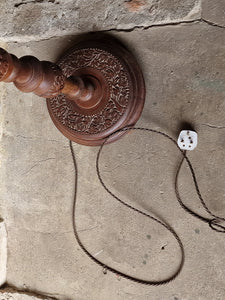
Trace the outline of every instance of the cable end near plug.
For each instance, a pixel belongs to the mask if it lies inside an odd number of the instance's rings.
[[[194,150],[197,146],[198,140],[198,136],[196,132],[192,130],[182,130],[179,135],[177,142],[178,145],[181,150]]]
[[[223,221],[225,225],[225,219],[221,218],[215,218],[211,220],[210,219],[209,224],[210,228],[218,232],[220,232],[225,233],[225,226],[221,225],[221,224]]]

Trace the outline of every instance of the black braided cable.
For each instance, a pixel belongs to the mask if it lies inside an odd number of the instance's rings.
[[[78,174],[78,170],[74,150],[72,145],[72,141],[69,142],[71,152],[74,166],[74,176],[75,174],[74,183],[74,196],[72,214],[72,221],[74,234],[77,241],[79,245],[88,257],[100,266],[103,267],[104,274],[109,270],[117,275],[135,282],[148,285],[152,285],[156,286],[166,284],[174,280],[178,276],[182,269],[184,264],[184,248],[181,240],[175,231],[167,224],[153,216],[138,209],[130,205],[122,200],[113,193],[106,185],[103,180],[101,176],[99,165],[100,155],[104,146],[107,142],[110,137],[122,131],[131,131],[135,130],[146,131],[158,134],[165,137],[175,144],[176,147],[178,148],[182,155],[182,159],[179,165],[175,178],[175,190],[178,201],[181,206],[189,213],[195,217],[205,222],[207,222],[212,229],[218,232],[225,232],[225,227],[218,223],[225,220],[225,219],[217,216],[212,213],[208,208],[205,203],[200,192],[194,170],[190,161],[186,155],[186,151],[182,151],[177,144],[176,140],[164,133],[160,131],[147,128],[131,127],[126,127],[116,131],[106,138],[103,143],[100,147],[97,155],[96,162],[96,168],[97,174],[101,184],[108,193],[121,204],[138,213],[144,216],[149,218],[164,227],[173,235],[177,242],[180,248],[181,252],[181,260],[178,269],[169,277],[165,279],[161,280],[146,280],[140,279],[122,272],[111,267],[105,264],[92,255],[85,247],[82,242],[78,234],[76,226],[76,212],[77,196]],[[206,218],[200,215],[193,211],[184,204],[181,199],[178,188],[178,178],[182,164],[185,159],[191,172],[195,187],[199,198],[202,204],[205,209],[210,215],[214,217],[213,219]]]
[[[208,223],[211,228],[212,229],[218,232],[225,232],[225,227],[218,223],[225,221],[225,218],[224,218],[217,216],[211,212],[205,203],[202,196],[198,186],[197,180],[192,166],[190,161],[186,155],[184,156],[183,156],[179,165],[175,178],[175,192],[179,203],[182,207],[185,210],[190,214],[204,222]],[[203,207],[209,215],[210,214],[213,218],[214,219],[206,218],[200,215],[193,211],[189,208],[183,203],[179,193],[178,184],[178,179],[181,168],[185,158],[186,161],[190,169],[194,183],[198,197]]]
[[[152,219],[160,224],[170,231],[173,234],[177,241],[180,247],[182,256],[181,257],[181,261],[179,266],[176,272],[170,277],[166,279],[158,281],[152,281],[144,280],[131,276],[113,268],[105,264],[92,255],[85,247],[81,241],[79,236],[78,233],[76,225],[76,217],[75,219],[76,214],[77,186],[78,170],[75,156],[71,140],[70,143],[69,143],[73,161],[74,165],[75,176],[74,180],[75,180],[74,188],[75,186],[74,197],[72,212],[72,221],[74,233],[76,239],[79,245],[88,257],[100,266],[104,268],[103,269],[104,274],[105,274],[107,270],[108,270],[117,275],[130,280],[134,281],[138,283],[149,285],[160,285],[168,283],[176,278],[181,271],[182,268],[184,263],[184,248],[182,243],[180,239],[176,233],[169,225],[165,224],[161,221],[151,216],[146,213],[139,210],[122,201],[120,202],[122,203],[128,207],[139,213]]]

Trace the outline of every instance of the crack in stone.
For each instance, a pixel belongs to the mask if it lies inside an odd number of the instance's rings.
[[[216,27],[225,29],[225,26],[221,25],[215,23],[210,21],[203,18],[201,18],[201,21],[204,23],[208,24],[208,25]]]
[[[44,0],[32,0],[30,1],[20,2],[15,4],[14,7],[17,8],[23,5],[29,4],[32,3],[42,3],[46,2],[49,3],[53,3],[56,1],[54,0],[46,0],[48,1]]]
[[[61,141],[53,139],[46,139],[41,137],[33,136],[35,137],[30,136],[26,136],[18,134],[18,135],[15,136],[15,138],[18,138],[32,140],[38,140],[50,142],[54,142],[61,143],[61,144],[65,142],[63,141]],[[67,148],[70,146],[65,146],[67,145],[63,146],[63,148]]]
[[[205,126],[216,129],[225,129],[225,126],[222,126],[205,123],[203,123],[200,125]]]
[[[184,24],[199,23],[203,20],[200,17],[199,19],[189,20],[177,21],[165,23],[151,24],[146,26],[142,25],[137,25],[131,28],[123,29],[124,28],[119,29],[117,28],[113,28],[106,30],[102,30],[102,32],[108,32],[112,31],[123,32],[131,32],[137,29],[147,30],[148,29],[156,27],[176,26]]]
[[[25,172],[20,175],[22,176],[27,175],[31,170],[40,164],[40,163],[45,162],[49,160],[54,160],[57,158],[46,158],[48,159],[44,159],[36,162],[36,164],[35,164],[31,167]]]
[[[198,19],[176,21],[165,23],[159,23],[147,25],[146,26],[142,25],[136,25],[130,28],[112,28],[104,30],[99,30],[99,32],[114,32],[112,31],[121,32],[131,32],[137,29],[147,30],[151,28],[163,27],[170,26],[177,26],[185,24],[195,24],[203,23],[214,27],[221,28],[225,29],[225,26],[217,24],[203,18],[196,18]],[[20,37],[14,36],[16,37],[9,37],[5,39],[3,37],[0,39],[4,40],[9,43],[18,42],[18,37],[22,43],[32,42],[45,41],[60,37],[64,37],[73,35],[69,33],[65,35],[54,35],[50,37],[44,37],[40,38],[37,36],[26,36],[24,40],[22,41],[21,40],[21,35]],[[49,3],[52,0],[48,0]],[[30,2],[25,2],[27,3],[32,3]],[[22,3],[21,5],[26,3]]]
[[[131,28],[125,29],[120,29],[114,28],[106,30],[103,30],[103,32],[117,31],[118,32],[131,32],[135,30],[136,29],[140,29],[145,30],[156,27],[157,27],[176,26],[184,24],[203,23],[212,26],[225,29],[225,26],[220,25],[207,20],[203,18],[197,18],[199,19],[189,20],[177,21],[165,23],[153,24],[145,26],[141,25],[137,25]]]
[[[18,138],[29,139],[33,139],[33,137],[25,136],[21,135],[17,135],[14,137]]]
[[[11,284],[5,283],[0,289],[0,294],[6,293],[17,294],[24,294],[28,296],[32,296],[38,298],[38,299],[51,300],[57,300],[57,298],[52,296],[45,295],[38,292],[34,291],[31,290],[26,288],[27,289],[20,289]]]
[[[25,231],[33,233],[41,234],[46,235],[62,235],[66,234],[70,233],[69,234],[74,232],[73,230],[63,231],[48,231],[34,230],[23,227],[19,228],[16,229],[19,231]],[[87,229],[87,230],[91,230],[92,228],[91,229]]]
[[[98,228],[98,226],[94,226],[94,227],[87,228],[78,230],[77,232],[81,232],[93,230],[93,229]]]

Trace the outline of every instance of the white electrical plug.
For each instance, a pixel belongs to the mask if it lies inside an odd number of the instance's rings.
[[[182,130],[179,135],[177,143],[180,149],[185,150],[194,150],[196,148],[197,144],[197,133],[195,131],[187,130]]]

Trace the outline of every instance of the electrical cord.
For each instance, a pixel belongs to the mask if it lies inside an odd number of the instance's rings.
[[[183,156],[178,168],[177,171],[175,178],[175,191],[177,198],[178,201],[182,208],[190,214],[199,219],[209,224],[210,228],[218,232],[225,232],[225,227],[218,223],[225,221],[225,218],[217,216],[211,212],[204,201],[198,186],[197,180],[192,166],[190,161],[186,155],[184,156]],[[192,176],[197,194],[200,201],[203,207],[207,213],[214,217],[213,219],[204,217],[195,212],[185,205],[182,201],[181,197],[179,193],[178,184],[178,178],[184,159],[186,160],[191,171]]]
[[[173,228],[161,220],[128,204],[118,197],[107,187],[102,178],[99,165],[100,158],[103,148],[107,142],[110,137],[123,131],[145,131],[160,135],[166,138],[172,142],[178,148],[182,155],[182,159],[178,167],[175,178],[175,192],[179,203],[183,209],[193,216],[209,224],[212,229],[218,232],[225,232],[225,227],[220,224],[220,222],[225,221],[225,219],[217,216],[211,212],[205,203],[199,189],[196,177],[192,165],[190,161],[186,155],[186,151],[181,150],[174,139],[168,135],[160,131],[152,129],[147,128],[131,127],[126,127],[116,131],[107,137],[102,144],[99,149],[96,160],[96,168],[97,174],[101,184],[106,191],[115,199],[120,203],[125,206],[137,213],[138,213],[156,222],[165,228],[173,235],[177,242],[179,246],[181,253],[181,258],[180,263],[176,271],[169,277],[162,280],[146,280],[142,279],[129,275],[111,267],[111,266],[105,264],[92,255],[86,248],[79,237],[76,225],[76,211],[77,197],[78,175],[78,171],[77,164],[73,147],[71,140],[69,143],[73,161],[74,167],[74,195],[72,213],[72,221],[74,234],[76,239],[78,243],[81,248],[90,259],[103,268],[103,273],[106,274],[108,270],[116,274],[117,275],[135,282],[148,285],[152,285],[156,286],[166,284],[174,280],[178,276],[182,269],[184,264],[184,259],[185,255],[184,251],[184,247],[181,240]],[[193,211],[184,204],[181,199],[178,188],[178,179],[181,168],[183,164],[185,159],[191,172],[196,191],[201,203],[204,208],[213,218],[206,218]]]

